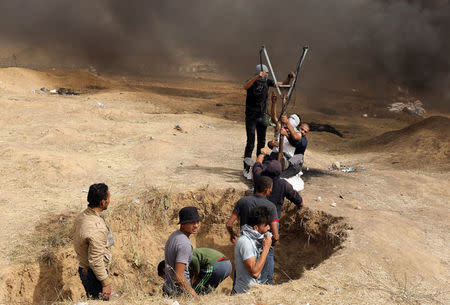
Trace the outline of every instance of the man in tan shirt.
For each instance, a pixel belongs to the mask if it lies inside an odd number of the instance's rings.
[[[103,217],[100,213],[108,207],[110,200],[110,193],[107,185],[103,183],[90,185],[87,200],[89,203],[87,209],[80,213],[75,220],[73,231],[73,242],[79,264],[79,275],[86,292],[88,298],[109,300],[111,292],[111,280],[107,270],[107,267],[111,261],[111,254],[108,249],[114,244],[112,234]]]

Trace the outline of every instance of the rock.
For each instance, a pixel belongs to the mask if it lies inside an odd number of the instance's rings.
[[[341,166],[340,164],[341,163],[337,161],[332,164],[332,169],[337,170],[339,170]]]
[[[322,201],[322,197],[320,196],[318,196],[317,199],[317,201]]]
[[[330,205],[330,206],[335,207],[338,205],[334,202],[333,201]]]
[[[365,118],[369,117],[368,116],[368,114],[363,114],[362,116]]]
[[[360,210],[361,210],[361,207],[360,206],[356,206],[355,209]]]

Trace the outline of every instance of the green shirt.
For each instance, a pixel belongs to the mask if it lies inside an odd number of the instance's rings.
[[[213,249],[207,248],[195,248],[194,250],[193,248],[193,253],[191,262],[189,266],[189,271],[192,272],[199,273],[201,269],[205,269],[209,266],[210,266],[214,265],[217,261],[225,256],[225,255]]]

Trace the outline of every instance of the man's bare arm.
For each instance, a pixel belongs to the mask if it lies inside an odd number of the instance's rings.
[[[295,73],[294,72],[290,72],[285,80],[286,81],[280,82],[278,82],[278,85],[288,85],[293,78],[295,77]]]
[[[269,252],[270,246],[272,242],[272,239],[267,233],[263,241],[263,250],[258,260],[257,261],[255,256],[243,261],[246,268],[250,275],[254,278],[258,278],[263,269],[265,263]]]
[[[262,71],[260,73],[256,75],[252,78],[247,81],[244,85],[244,89],[247,90],[251,87],[258,78],[265,78],[265,77],[267,73]]]
[[[175,280],[179,285],[182,290],[191,295],[196,299],[198,299],[198,295],[197,294],[188,282],[184,274],[185,269],[187,265],[179,262],[175,262],[175,269],[174,278]]]
[[[236,241],[238,236],[238,234],[234,232],[233,227],[233,223],[237,220],[238,216],[234,213],[232,213],[232,214],[228,220],[226,224],[227,231],[229,232],[230,236],[230,240],[233,244],[237,242]]]
[[[273,235],[273,239],[272,239],[274,243],[273,244],[274,246],[278,245],[280,236],[279,238],[278,226],[277,221],[272,221],[270,225],[272,232]]]
[[[285,125],[288,128],[289,132],[289,137],[294,140],[296,141],[300,140],[302,136],[300,132],[296,132],[294,128],[290,123],[288,118],[286,117],[288,116],[283,116],[282,115],[281,120]]]

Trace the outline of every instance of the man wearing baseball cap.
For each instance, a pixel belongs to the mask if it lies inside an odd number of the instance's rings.
[[[251,159],[255,144],[255,130],[257,135],[257,146],[256,155],[260,155],[260,151],[265,145],[267,125],[266,115],[267,101],[269,93],[269,87],[274,87],[275,83],[273,80],[268,78],[268,68],[262,64],[257,64],[254,76],[246,81],[243,87],[247,92],[246,100],[245,121],[247,140],[244,154],[244,158],[249,158]],[[244,162],[244,175],[247,179],[251,179],[251,174],[250,167]],[[295,75],[292,71],[284,82],[279,82],[278,85],[288,85]]]
[[[182,208],[179,212],[179,219],[180,229],[171,234],[165,246],[165,267],[166,275],[163,287],[163,292],[170,296],[177,296],[184,292],[198,299],[198,295],[191,286],[188,267],[192,259],[193,248],[189,238],[191,234],[197,234],[201,223],[199,222],[204,218],[199,215],[197,208],[192,206]]]

